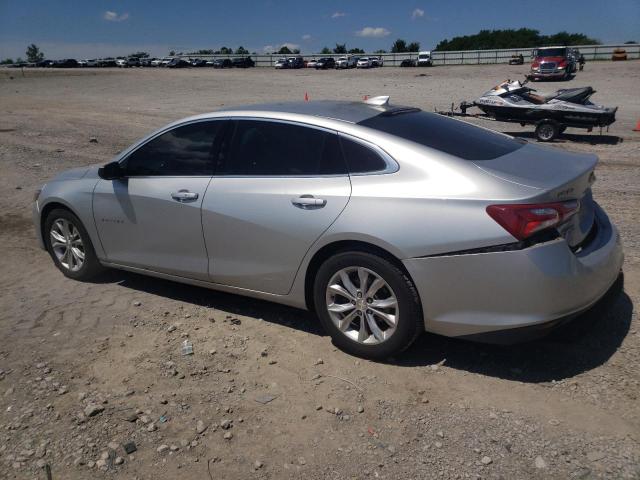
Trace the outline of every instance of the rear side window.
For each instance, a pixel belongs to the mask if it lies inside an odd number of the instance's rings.
[[[272,121],[252,120],[238,120],[232,138],[229,153],[221,155],[216,171],[218,175],[276,176],[281,175],[300,175],[304,176],[346,174],[346,166],[342,157],[336,133],[304,126]]]
[[[371,148],[364,145],[358,142],[341,137],[340,141],[350,174],[360,174],[384,171],[387,167],[385,160],[375,151]]]
[[[207,176],[213,174],[213,163],[211,154],[215,138],[220,131],[223,121],[211,121],[209,122],[199,122],[175,128],[156,137],[140,147],[127,157],[125,161],[126,172],[128,176]]]
[[[417,110],[412,111],[383,113],[360,122],[360,125],[388,133],[466,160],[490,160],[510,153],[522,147],[525,142],[519,141],[503,135],[434,113],[429,113]]]

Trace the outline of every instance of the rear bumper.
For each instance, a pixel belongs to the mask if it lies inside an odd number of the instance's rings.
[[[454,337],[478,338],[482,334],[524,327],[545,330],[544,326],[586,310],[599,300],[616,280],[622,267],[623,255],[618,232],[601,209],[596,204],[597,233],[582,251],[574,254],[562,238],[520,250],[407,259],[403,262],[413,279],[421,298],[426,331]]]

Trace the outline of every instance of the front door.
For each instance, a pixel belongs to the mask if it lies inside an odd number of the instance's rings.
[[[114,180],[100,180],[95,188],[93,204],[95,220],[101,242],[109,262],[186,277],[206,280],[208,276],[208,259],[202,231],[201,208],[213,171],[212,155],[223,121],[202,121],[179,126],[158,135],[129,154],[122,162],[125,173],[125,177]]]
[[[303,258],[311,246],[338,217],[348,202],[351,191],[351,185],[340,149],[336,132],[284,122],[248,119],[235,121],[233,131],[218,157],[216,172],[203,202],[202,219],[205,240],[210,259],[209,267],[211,280],[221,284],[276,294],[288,294]]]

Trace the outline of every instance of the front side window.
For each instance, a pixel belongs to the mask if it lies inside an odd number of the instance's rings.
[[[217,135],[221,133],[222,121],[204,121],[177,127],[154,138],[136,150],[128,156],[124,163],[127,176],[207,176],[213,174],[212,148]]]
[[[277,176],[306,176],[346,174],[346,166],[342,157],[336,133],[305,126],[273,121],[255,120],[237,120],[230,144],[229,153],[221,152],[216,170],[216,175]]]

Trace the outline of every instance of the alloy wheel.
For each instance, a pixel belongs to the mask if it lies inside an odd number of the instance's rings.
[[[85,259],[85,250],[80,233],[76,226],[68,220],[63,218],[58,218],[52,223],[50,231],[50,237],[51,247],[59,262],[65,269],[75,272],[79,271],[83,266]]]
[[[399,318],[399,305],[395,293],[386,281],[372,270],[363,267],[351,266],[340,270],[331,277],[326,290],[326,307],[332,321],[339,331],[352,340],[364,344],[379,344],[389,339],[396,330]]]

